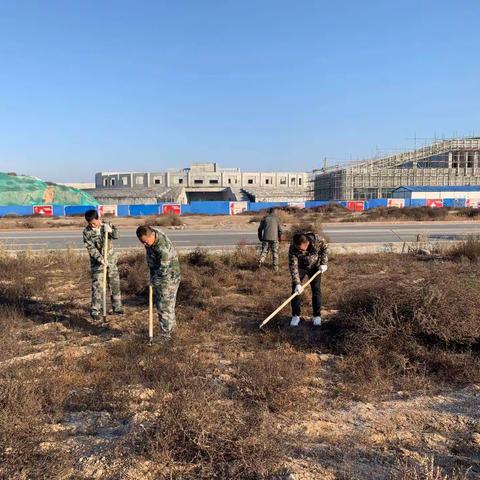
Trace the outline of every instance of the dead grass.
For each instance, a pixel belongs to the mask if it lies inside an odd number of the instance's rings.
[[[401,389],[415,393],[479,383],[478,340],[480,336],[477,265],[450,261],[434,263],[420,262],[412,256],[384,255],[333,257],[323,284],[324,308],[335,312],[319,331],[306,325],[295,332],[287,329],[288,314],[280,314],[262,334],[258,330],[259,322],[289,295],[290,286],[285,249],[281,255],[281,272],[277,275],[266,269],[256,270],[256,250],[240,245],[234,252],[217,256],[198,249],[182,259],[182,280],[178,297],[178,332],[174,343],[149,347],[145,344],[147,270],[143,251],[121,257],[120,272],[128,313],[117,327],[97,332],[87,321],[72,323],[70,317],[86,315],[88,298],[88,258],[71,256],[0,258],[3,275],[0,285],[0,362],[27,352],[25,344],[42,352],[42,341],[59,343],[52,353],[33,362],[20,362],[11,367],[3,363],[0,375],[0,478],[128,478],[237,479],[284,478],[297,465],[292,458],[315,469],[327,462],[338,479],[345,466],[330,452],[345,448],[333,437],[324,437],[325,450],[318,450],[318,438],[312,447],[299,433],[291,434],[299,422],[309,422],[313,413],[324,412],[337,402],[344,408],[352,398],[376,401]],[[349,460],[355,467],[370,462],[393,466],[398,447],[393,441],[381,450],[358,437],[371,454]],[[44,304],[62,311],[62,330],[55,338],[34,332],[49,319]],[[404,468],[394,480],[424,478],[433,480],[462,477],[428,477],[417,463]],[[60,346],[66,337],[100,345],[85,353]],[[90,419],[99,417],[108,419],[107,425],[95,422],[73,434],[71,417]],[[441,475],[450,475],[453,470],[442,465]],[[416,443],[411,449],[424,451],[426,447]],[[470,450],[461,450],[464,458],[473,455]],[[59,305],[69,295],[70,303]],[[306,299],[304,313],[310,313]],[[309,478],[323,478],[321,472]]]
[[[155,215],[147,217],[143,222],[144,224],[152,226],[159,226],[163,227],[168,226],[180,226],[184,225],[181,217],[173,213],[169,213],[165,215]]]
[[[410,461],[406,461],[399,467],[399,471],[391,475],[390,480],[469,480],[468,472],[462,473],[455,469],[451,474],[446,473],[442,468],[436,465],[433,457],[427,457],[416,463]]]
[[[460,276],[449,274],[444,270],[417,284],[407,282],[394,285],[383,285],[359,288],[346,293],[339,306],[335,344],[336,350],[346,356],[339,364],[339,369],[353,381],[354,388],[347,386],[346,390],[356,397],[370,397],[388,392],[393,388],[400,390],[421,388],[432,382],[454,385],[463,385],[473,382],[480,382],[480,359],[478,355],[480,336],[480,322],[477,311],[480,307],[477,292],[480,285],[477,276]]]
[[[475,236],[471,236],[464,241],[457,244],[448,250],[446,253],[448,255],[454,260],[459,261],[469,261],[473,263],[478,263],[480,256],[480,239]]]

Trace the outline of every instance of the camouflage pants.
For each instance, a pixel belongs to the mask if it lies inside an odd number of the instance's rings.
[[[157,309],[161,330],[164,335],[169,335],[175,329],[176,323],[175,309],[177,293],[180,282],[180,278],[170,278],[167,280],[159,278],[154,281],[153,285],[154,301]]]
[[[278,267],[279,253],[279,241],[263,241],[262,244],[261,255],[260,253],[259,263],[262,264],[264,263],[268,253],[270,251],[272,252],[273,262],[273,267]]]
[[[102,310],[103,302],[103,267],[92,269],[91,273],[92,279],[92,296],[91,313],[98,314]],[[119,272],[116,262],[115,264],[109,265],[107,271],[107,284],[110,288],[112,306],[114,310],[118,309],[122,307]]]

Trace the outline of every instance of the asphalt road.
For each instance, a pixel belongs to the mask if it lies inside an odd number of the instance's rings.
[[[460,238],[470,235],[480,235],[480,222],[465,223],[443,222],[392,224],[325,224],[324,231],[331,243],[386,243],[404,241],[415,241],[418,233],[427,234],[430,240],[451,240]],[[21,229],[23,230],[8,230],[0,231],[0,246],[8,250],[19,250],[64,249],[68,248],[83,249],[81,230],[53,230]],[[235,231],[209,230],[164,230],[179,249],[192,248],[199,246],[209,248],[231,248],[242,242],[253,244],[258,243],[256,230]],[[136,238],[134,229],[120,229],[120,239],[115,242],[117,250],[131,249],[133,247],[141,247]]]

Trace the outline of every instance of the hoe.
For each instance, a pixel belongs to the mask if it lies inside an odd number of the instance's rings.
[[[271,314],[262,322],[259,328],[261,329],[274,317],[294,298],[299,295],[296,291]],[[321,271],[319,269],[303,286],[303,288],[307,287],[320,273],[321,275]]]

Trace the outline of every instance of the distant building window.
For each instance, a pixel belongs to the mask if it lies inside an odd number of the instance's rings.
[[[136,186],[137,185],[142,185],[144,184],[144,180],[143,177],[139,176],[138,175],[135,179]]]
[[[295,178],[291,178],[291,183],[294,184],[295,182]]]
[[[112,178],[110,181],[110,185],[113,186],[115,185],[115,179]]]
[[[286,177],[281,177],[280,182],[281,185],[286,185],[287,181],[286,182]]]
[[[107,187],[108,185],[108,178],[105,178],[104,181],[104,186]]]
[[[247,182],[249,184],[253,184],[253,179],[248,179]]]
[[[122,184],[124,185],[128,185],[128,177],[124,176],[122,178]]]
[[[201,185],[199,184],[203,184],[203,180],[197,179],[195,179],[194,182],[194,184]]]
[[[209,184],[217,184],[219,183],[218,179],[211,179],[210,181],[209,179]]]
[[[230,177],[228,180],[228,184],[231,184],[232,183]]]
[[[266,183],[267,185],[270,184],[270,180],[268,179],[266,179],[265,181],[265,185]]]
[[[300,177],[298,180],[298,185],[302,185],[302,180]]]

